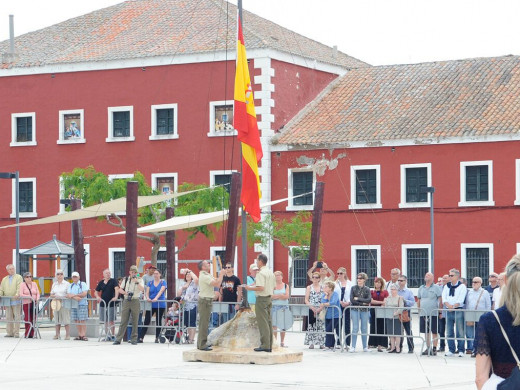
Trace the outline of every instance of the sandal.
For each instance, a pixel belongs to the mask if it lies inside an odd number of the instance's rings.
[[[309,347],[309,349],[314,349],[314,345],[312,343]]]
[[[83,341],[88,341],[88,338],[84,336],[79,339]]]
[[[82,339],[82,338],[78,336],[79,337],[76,337],[72,340],[81,341]]]

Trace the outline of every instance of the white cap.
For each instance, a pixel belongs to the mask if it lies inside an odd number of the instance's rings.
[[[79,278],[80,276],[81,275],[77,272],[73,272],[71,276],[74,277],[75,277],[75,276]]]

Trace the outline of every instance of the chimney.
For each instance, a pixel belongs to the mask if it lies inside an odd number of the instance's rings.
[[[9,15],[9,50],[7,53],[3,53],[2,56],[2,62],[5,63],[10,63],[14,62],[17,58],[18,57],[16,53],[15,54],[14,41],[14,15]]]
[[[338,48],[336,44],[335,46],[334,44],[333,49],[332,57],[335,59],[337,58],[338,50]]]

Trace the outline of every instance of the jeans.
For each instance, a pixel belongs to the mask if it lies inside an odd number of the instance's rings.
[[[445,332],[446,324],[446,320],[444,317],[438,319],[438,336],[440,339],[440,347],[441,349],[445,348],[446,345],[445,340]]]
[[[329,319],[326,319],[325,324],[326,322],[326,333],[327,331],[326,337],[325,346],[329,348],[334,348],[335,340],[336,337],[338,341],[339,339],[339,326],[341,319],[342,318],[333,318]]]
[[[235,307],[235,305],[231,305],[231,303],[228,308],[228,313],[222,313],[222,321],[220,324],[220,325],[230,320],[234,317],[236,312]]]
[[[410,317],[410,321],[408,322],[403,322],[402,324],[404,331],[408,336],[412,336],[411,323],[411,315]],[[406,337],[408,349],[408,351],[413,351],[414,349],[414,344],[413,337]],[[400,343],[400,347],[402,350],[403,343],[403,339],[405,338],[401,338]]]
[[[473,348],[475,347],[474,340],[475,334],[475,330],[479,322],[475,322],[473,326],[466,325],[466,331],[467,345],[467,349],[471,350],[471,351],[475,352],[477,351]]]
[[[464,352],[464,311],[455,309],[447,312],[446,325],[446,335],[448,339],[448,348],[451,353],[455,353],[455,343],[454,334],[456,332],[457,348],[459,352]],[[454,333],[454,326],[456,328]]]
[[[344,325],[343,337],[347,336],[346,337],[345,340],[346,346],[350,346],[351,338],[351,319],[350,310],[348,309],[343,312],[343,317],[342,315],[341,321],[343,321]]]
[[[368,330],[369,313],[368,310],[363,310],[353,309],[351,310],[352,330],[352,348],[356,348],[357,336],[359,329],[359,322],[361,319],[361,328],[363,349],[367,348]]]

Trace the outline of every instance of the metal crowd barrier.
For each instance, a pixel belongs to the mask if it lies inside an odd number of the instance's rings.
[[[39,333],[35,325],[37,309],[38,307],[35,301],[32,297],[14,297],[2,296],[0,300],[0,323],[5,324],[6,328],[11,324],[16,327],[16,323],[19,329],[18,331],[19,337],[28,337],[27,336],[32,334],[32,338],[40,338]],[[14,307],[13,315],[14,317],[12,320],[7,318],[8,314],[7,307]],[[27,300],[29,303],[31,311],[27,319],[28,313],[25,312]],[[20,332],[21,332],[25,335],[23,336]],[[15,318],[18,316],[18,320]]]

